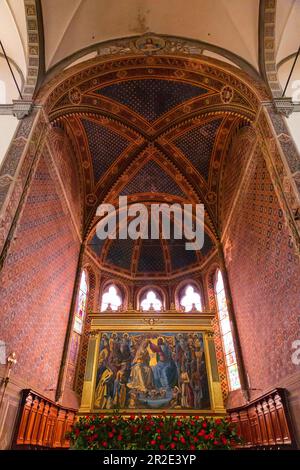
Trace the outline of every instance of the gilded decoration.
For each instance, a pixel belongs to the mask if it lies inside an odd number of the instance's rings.
[[[166,43],[164,39],[157,36],[147,35],[141,37],[135,41],[135,44],[136,48],[144,53],[148,54],[152,54],[159,51],[164,48]]]
[[[78,159],[82,161],[83,180],[86,204],[85,237],[98,220],[94,216],[98,201],[115,202],[122,191],[127,193],[130,201],[185,201],[206,202],[206,216],[207,228],[215,241],[220,237],[220,186],[222,170],[233,136],[237,131],[255,126],[259,133],[267,132],[266,126],[260,126],[256,120],[259,104],[268,101],[269,97],[261,84],[238,69],[201,55],[201,50],[187,42],[150,34],[138,38],[116,41],[110,50],[108,44],[99,47],[99,57],[70,68],[60,74],[59,83],[54,80],[48,82],[43,88],[37,101],[44,105],[54,126],[61,127],[67,131]],[[137,180],[142,177],[146,163],[152,167],[156,163],[164,170],[165,181],[142,192]],[[287,195],[295,213],[298,209],[292,196],[294,190],[287,173],[282,181],[281,186]],[[164,100],[164,108],[156,109],[156,97],[164,93],[166,83],[172,99]],[[107,148],[114,148],[115,152],[111,161],[102,165],[105,150],[104,141]],[[280,137],[282,145],[290,145],[283,130]],[[181,194],[177,194],[169,179],[173,179]],[[147,103],[142,100],[146,94],[149,99]],[[201,161],[196,159],[201,154]]]
[[[262,89],[253,80],[253,88],[247,85],[242,73],[230,66],[221,69],[218,62],[208,58],[175,56],[174,41],[170,50],[170,41],[150,34],[142,37],[134,44],[130,42],[134,54],[126,56],[124,49],[119,58],[113,58],[117,50],[109,57],[102,56],[67,70],[60,75],[63,80],[54,88],[55,80],[48,82],[43,89],[44,95],[52,89],[44,104],[54,125],[67,129],[77,156],[83,163],[84,182],[87,205],[86,224],[89,230],[96,222],[94,215],[96,200],[110,202],[116,199],[125,185],[124,177],[131,179],[144,163],[145,155],[164,161],[165,168],[181,187],[188,200],[207,201],[207,223],[216,236],[218,232],[217,212],[219,177],[220,168],[230,141],[230,134],[236,128],[253,122]],[[106,152],[105,148],[115,148],[112,161],[103,165],[102,152]],[[164,90],[168,85],[169,99],[164,101],[164,108],[157,108],[157,95],[167,96]],[[142,196],[147,200],[156,199],[152,191]],[[170,196],[163,195],[160,200],[165,200]],[[171,56],[162,55],[172,50]],[[202,160],[197,162],[197,155],[201,155]],[[143,53],[146,49],[152,54]]]
[[[221,90],[221,99],[224,104],[227,104],[231,102],[234,96],[234,91],[232,87],[228,86],[224,86]]]
[[[190,314],[182,314],[171,311],[156,314],[156,312],[128,312],[112,314],[98,313],[91,314],[90,350],[94,350],[92,355],[88,353],[85,380],[83,387],[82,403],[79,413],[93,412],[110,413],[116,409],[125,414],[133,410],[145,413],[159,412],[193,414],[215,414],[224,412],[224,407],[219,379],[213,368],[215,351],[208,342],[213,340],[212,319],[215,313],[209,312]]]

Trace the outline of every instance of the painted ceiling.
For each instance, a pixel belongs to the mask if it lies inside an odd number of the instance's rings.
[[[46,110],[54,127],[62,128],[70,140],[80,171],[83,189],[85,221],[83,236],[96,257],[109,268],[122,269],[135,275],[173,273],[201,264],[212,251],[219,237],[219,198],[222,164],[233,137],[238,130],[250,124],[253,117],[252,94],[235,80],[235,73],[262,85],[266,83],[261,63],[263,54],[272,58],[279,84],[283,89],[299,45],[300,0],[171,0],[132,0],[125,2],[113,0],[42,0],[35,2],[16,0],[2,0],[0,4],[1,37],[24,95],[31,98],[37,82],[36,92],[58,77],[67,77],[66,82],[53,93],[53,101]],[[150,242],[120,243],[118,251],[113,243],[95,247],[93,243],[96,205],[103,201],[116,202],[119,195],[127,195],[130,202],[143,201],[204,203],[206,210],[206,241],[202,250],[194,256],[184,251],[178,242],[159,240],[155,248],[157,255],[153,261],[153,247]],[[0,53],[0,71],[6,82],[10,79],[4,60]],[[17,97],[7,84],[7,102]],[[299,113],[294,113],[288,124],[296,126]],[[226,65],[232,76],[232,80],[225,76]],[[200,57],[204,61],[201,65],[194,63]],[[299,60],[294,71],[299,72]],[[292,94],[291,83],[287,93]]]
[[[85,231],[89,250],[104,268],[129,273],[133,276],[167,276],[198,267],[215,251],[218,238],[218,191],[223,160],[235,132],[250,123],[252,115],[250,97],[224,83],[222,71],[219,79],[181,70],[178,58],[171,69],[169,58],[150,58],[135,58],[138,67],[134,67],[130,58],[117,62],[117,70],[111,62],[112,72],[105,65],[105,74],[97,76],[97,71],[87,73],[85,80],[78,78],[78,86],[72,80],[73,88],[62,87],[62,92],[56,94],[49,114],[54,127],[64,128],[71,141],[82,170],[86,207]],[[95,240],[96,207],[101,201],[117,204],[119,196],[127,196],[129,204],[136,202],[181,203],[204,203],[206,212],[206,234],[203,249],[196,253],[185,250],[184,241],[172,240],[103,242]]]
[[[188,269],[196,269],[207,259],[214,249],[214,243],[211,237],[206,233],[203,248],[199,251],[189,251],[185,249],[186,239],[178,240],[173,239],[167,240],[161,238],[158,240],[133,240],[129,239],[123,240],[100,240],[95,233],[90,238],[87,245],[89,249],[99,261],[104,269],[113,269],[119,272],[136,277],[164,277],[183,273]]]

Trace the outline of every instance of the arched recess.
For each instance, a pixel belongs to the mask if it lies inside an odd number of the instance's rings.
[[[173,204],[188,202],[179,198],[173,198],[168,194],[165,199],[159,199],[157,193],[154,200],[136,192],[128,202],[128,211],[132,206],[138,200],[148,212],[147,218],[148,222],[149,238],[133,240],[129,237],[123,240],[118,239],[118,234],[120,227],[126,225],[124,222],[120,224],[122,213],[126,213],[126,209],[116,210],[116,238],[112,239],[107,238],[102,240],[97,236],[98,220],[96,217],[94,224],[91,228],[86,241],[86,249],[90,255],[99,265],[99,269],[125,278],[133,280],[152,279],[159,277],[161,279],[166,279],[171,276],[175,278],[186,274],[191,271],[197,272],[201,270],[201,266],[212,256],[216,249],[217,238],[209,226],[205,222],[204,231],[204,242],[203,246],[200,250],[190,251],[185,251],[185,245],[189,240],[183,235],[182,239],[178,240],[174,239],[174,226],[177,224],[173,214],[170,210],[170,216],[166,213],[167,217],[166,224],[170,226],[170,238],[164,238],[162,227],[157,224],[157,220],[151,217],[152,204],[153,202],[157,205],[168,203]],[[160,248],[163,259],[163,267],[154,269],[140,268],[140,261],[145,246],[150,258],[153,259],[153,251],[149,245],[153,244],[155,249]],[[151,240],[150,235],[150,229],[157,225],[158,233],[158,240]],[[198,223],[195,218],[195,212],[193,218],[194,224]],[[115,217],[112,214],[113,224]],[[179,257],[182,258],[180,263]]]
[[[106,119],[124,127],[130,132],[141,134],[145,146],[154,143],[160,151],[165,150],[168,159],[172,159],[172,152],[168,152],[168,143],[160,142],[158,137],[167,137],[163,133],[171,128],[175,131],[178,124],[185,122],[188,130],[191,119],[202,118],[210,112],[227,114],[234,118],[253,122],[262,101],[269,100],[263,84],[237,68],[213,58],[198,56],[191,57],[180,55],[176,51],[167,55],[162,48],[158,54],[148,55],[131,51],[127,54],[114,57],[101,56],[69,68],[45,84],[38,92],[35,103],[43,106],[44,111],[54,125],[61,125],[65,130],[68,126],[55,120],[65,121],[66,113],[82,111],[96,113],[108,100],[96,98],[91,90],[103,84],[104,78],[110,77],[110,84],[133,79],[154,79],[168,81],[180,81],[210,90],[208,94],[191,101],[188,106],[183,103],[160,120],[142,129],[137,127],[136,117],[131,112],[124,116],[121,106],[109,106],[101,113],[104,125]],[[81,162],[84,174],[85,198],[85,219],[86,235],[90,230],[90,225],[99,202],[107,192],[107,188],[123,174],[133,156],[129,155],[122,164],[112,167],[107,180],[103,182],[103,194],[98,195],[90,185],[91,179],[90,163],[85,159]],[[203,187],[201,191],[206,190],[206,202],[211,214],[216,213],[219,162],[215,160],[211,186],[207,188]],[[191,164],[184,172],[190,185],[197,193],[200,189],[194,168]],[[74,138],[73,145],[76,158],[80,161],[82,151],[85,147],[84,138],[80,141]],[[226,150],[226,142],[223,149],[217,147],[218,161]],[[72,125],[73,134],[80,130]],[[183,171],[183,167],[179,172],[179,178]],[[232,132],[226,129],[228,135]]]
[[[179,139],[182,133],[219,117],[226,116],[249,123],[254,120],[260,101],[267,98],[265,91],[261,85],[241,71],[227,64],[222,64],[218,60],[206,57],[196,58],[154,56],[150,57],[133,55],[132,56],[106,60],[99,58],[75,66],[63,72],[60,77],[49,81],[39,92],[37,101],[43,104],[51,120],[56,124],[66,125],[67,120],[77,136],[79,135],[78,118],[83,113],[92,113],[97,116],[101,126],[115,126],[114,131],[121,132],[126,140],[131,132],[134,141],[138,143],[138,147],[132,149],[130,158],[124,154],[101,181],[99,193],[91,184],[91,165],[86,158],[82,163],[90,186],[86,188],[87,220],[86,233],[90,231],[90,226],[98,202],[106,199],[105,186],[111,188],[112,179],[117,183],[127,170],[134,157],[138,157],[143,151],[143,146],[151,144],[157,152],[161,152],[173,164],[177,160],[178,170],[178,178],[182,177],[182,172],[186,170],[186,162],[182,153],[176,150],[176,160],[174,156],[174,146],[171,139]],[[129,80],[149,80],[149,76],[153,80],[172,80],[195,84],[192,86],[206,87],[207,93],[194,99],[186,106],[184,102],[150,125],[140,122],[135,114],[127,110],[126,115],[121,105],[113,106],[106,97],[94,93],[101,86],[111,87],[116,83],[124,83]],[[196,174],[191,165],[190,173],[187,173],[188,183],[197,193],[204,195],[211,218],[215,218],[217,186],[213,186],[217,180],[219,163],[215,160],[210,179],[207,184],[200,180],[193,184]],[[77,150],[78,156],[86,146],[85,140],[79,141],[74,146]],[[216,146],[217,161],[222,158],[222,150]],[[229,122],[224,126],[224,132],[231,133]],[[66,92],[67,87],[71,87],[70,91]],[[137,135],[141,136],[136,140]]]
[[[89,94],[89,90],[94,89],[100,82],[104,74],[112,73],[116,82],[124,79],[124,72],[128,73],[129,65],[134,70],[139,70],[144,78],[153,75],[153,70],[158,74],[163,74],[164,81],[177,73],[176,77],[181,76],[184,81],[189,73],[195,74],[194,78],[199,83],[209,86],[216,89],[201,102],[196,100],[186,107],[184,105],[168,115],[169,120],[172,114],[173,123],[165,121],[163,117],[160,121],[161,128],[154,130],[155,126],[146,126],[139,131],[145,145],[158,147],[159,151],[164,148],[167,159],[171,158],[168,149],[170,133],[182,129],[185,124],[190,131],[192,120],[209,113],[218,113],[217,109],[220,105],[224,113],[252,123],[257,115],[258,109],[263,97],[267,97],[263,89],[257,88],[254,82],[249,85],[249,78],[239,72],[234,71],[229,67],[225,69],[218,62],[211,59],[189,59],[169,57],[158,57],[132,57],[108,61],[98,59],[88,65],[80,65],[77,76],[71,69],[55,83],[48,84],[49,99],[41,92],[39,99],[55,124],[66,118],[65,111],[79,114],[83,111],[80,107],[82,102],[86,103],[84,109],[85,114],[89,110],[94,116],[98,101],[94,105],[92,101],[97,99]],[[129,113],[128,119],[122,114],[123,110],[119,107],[105,113],[101,111],[102,124],[106,125],[104,120],[114,121],[133,132],[138,133],[135,121],[136,117]],[[85,233],[88,237],[94,220],[94,216],[97,205],[102,199],[96,192],[86,192],[86,208]],[[125,172],[133,155],[127,155],[127,161],[124,153],[124,167],[112,166],[109,172],[115,184]],[[208,184],[209,190],[206,194],[211,215],[215,214],[217,206],[216,193]],[[196,181],[192,164],[191,170],[186,167],[187,181],[194,193],[199,197],[199,191]],[[219,234],[216,217],[210,217],[213,221],[212,227],[218,240]],[[109,193],[108,179],[104,184],[103,197]],[[223,149],[215,149],[222,155],[216,164],[216,169],[220,169],[219,163],[224,154]],[[66,91],[69,87],[73,87],[70,93]],[[178,178],[182,176],[183,171],[179,172]],[[93,80],[97,80],[93,83],[86,83]],[[79,151],[80,147],[77,141]]]

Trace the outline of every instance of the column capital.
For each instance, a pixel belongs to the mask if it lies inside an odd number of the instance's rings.
[[[300,112],[300,103],[293,102],[292,98],[290,97],[280,97],[278,98],[274,98],[273,100],[273,104],[275,109],[278,114],[282,114],[284,116],[288,118],[293,112]]]
[[[12,111],[13,116],[20,120],[27,116],[31,113],[33,104],[32,100],[13,100]]]

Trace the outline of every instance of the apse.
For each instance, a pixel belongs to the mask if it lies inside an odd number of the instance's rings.
[[[0,182],[0,448],[11,449],[137,449],[174,451],[212,449],[295,449],[299,444],[299,372],[297,364],[299,251],[299,154],[292,135],[297,126],[298,104],[291,99],[297,66],[296,2],[268,1],[221,2],[191,1],[191,8],[176,0],[171,15],[169,2],[132,1],[128,6],[95,0],[67,2],[24,0],[24,10],[17,11],[15,0],[6,0],[2,6],[8,41],[1,38],[8,57],[0,55],[0,69],[10,64],[0,81],[0,118],[4,120]],[[193,208],[189,230],[194,233],[200,218],[194,208],[203,207],[203,245],[189,250],[189,232],[178,228],[186,223],[183,208]],[[146,228],[136,224],[135,237],[128,229],[138,212],[143,214]],[[165,433],[169,423],[182,434],[178,442]],[[101,224],[107,213],[107,236],[99,236]],[[152,207],[161,209],[154,218]],[[144,432],[134,432],[136,425]]]

